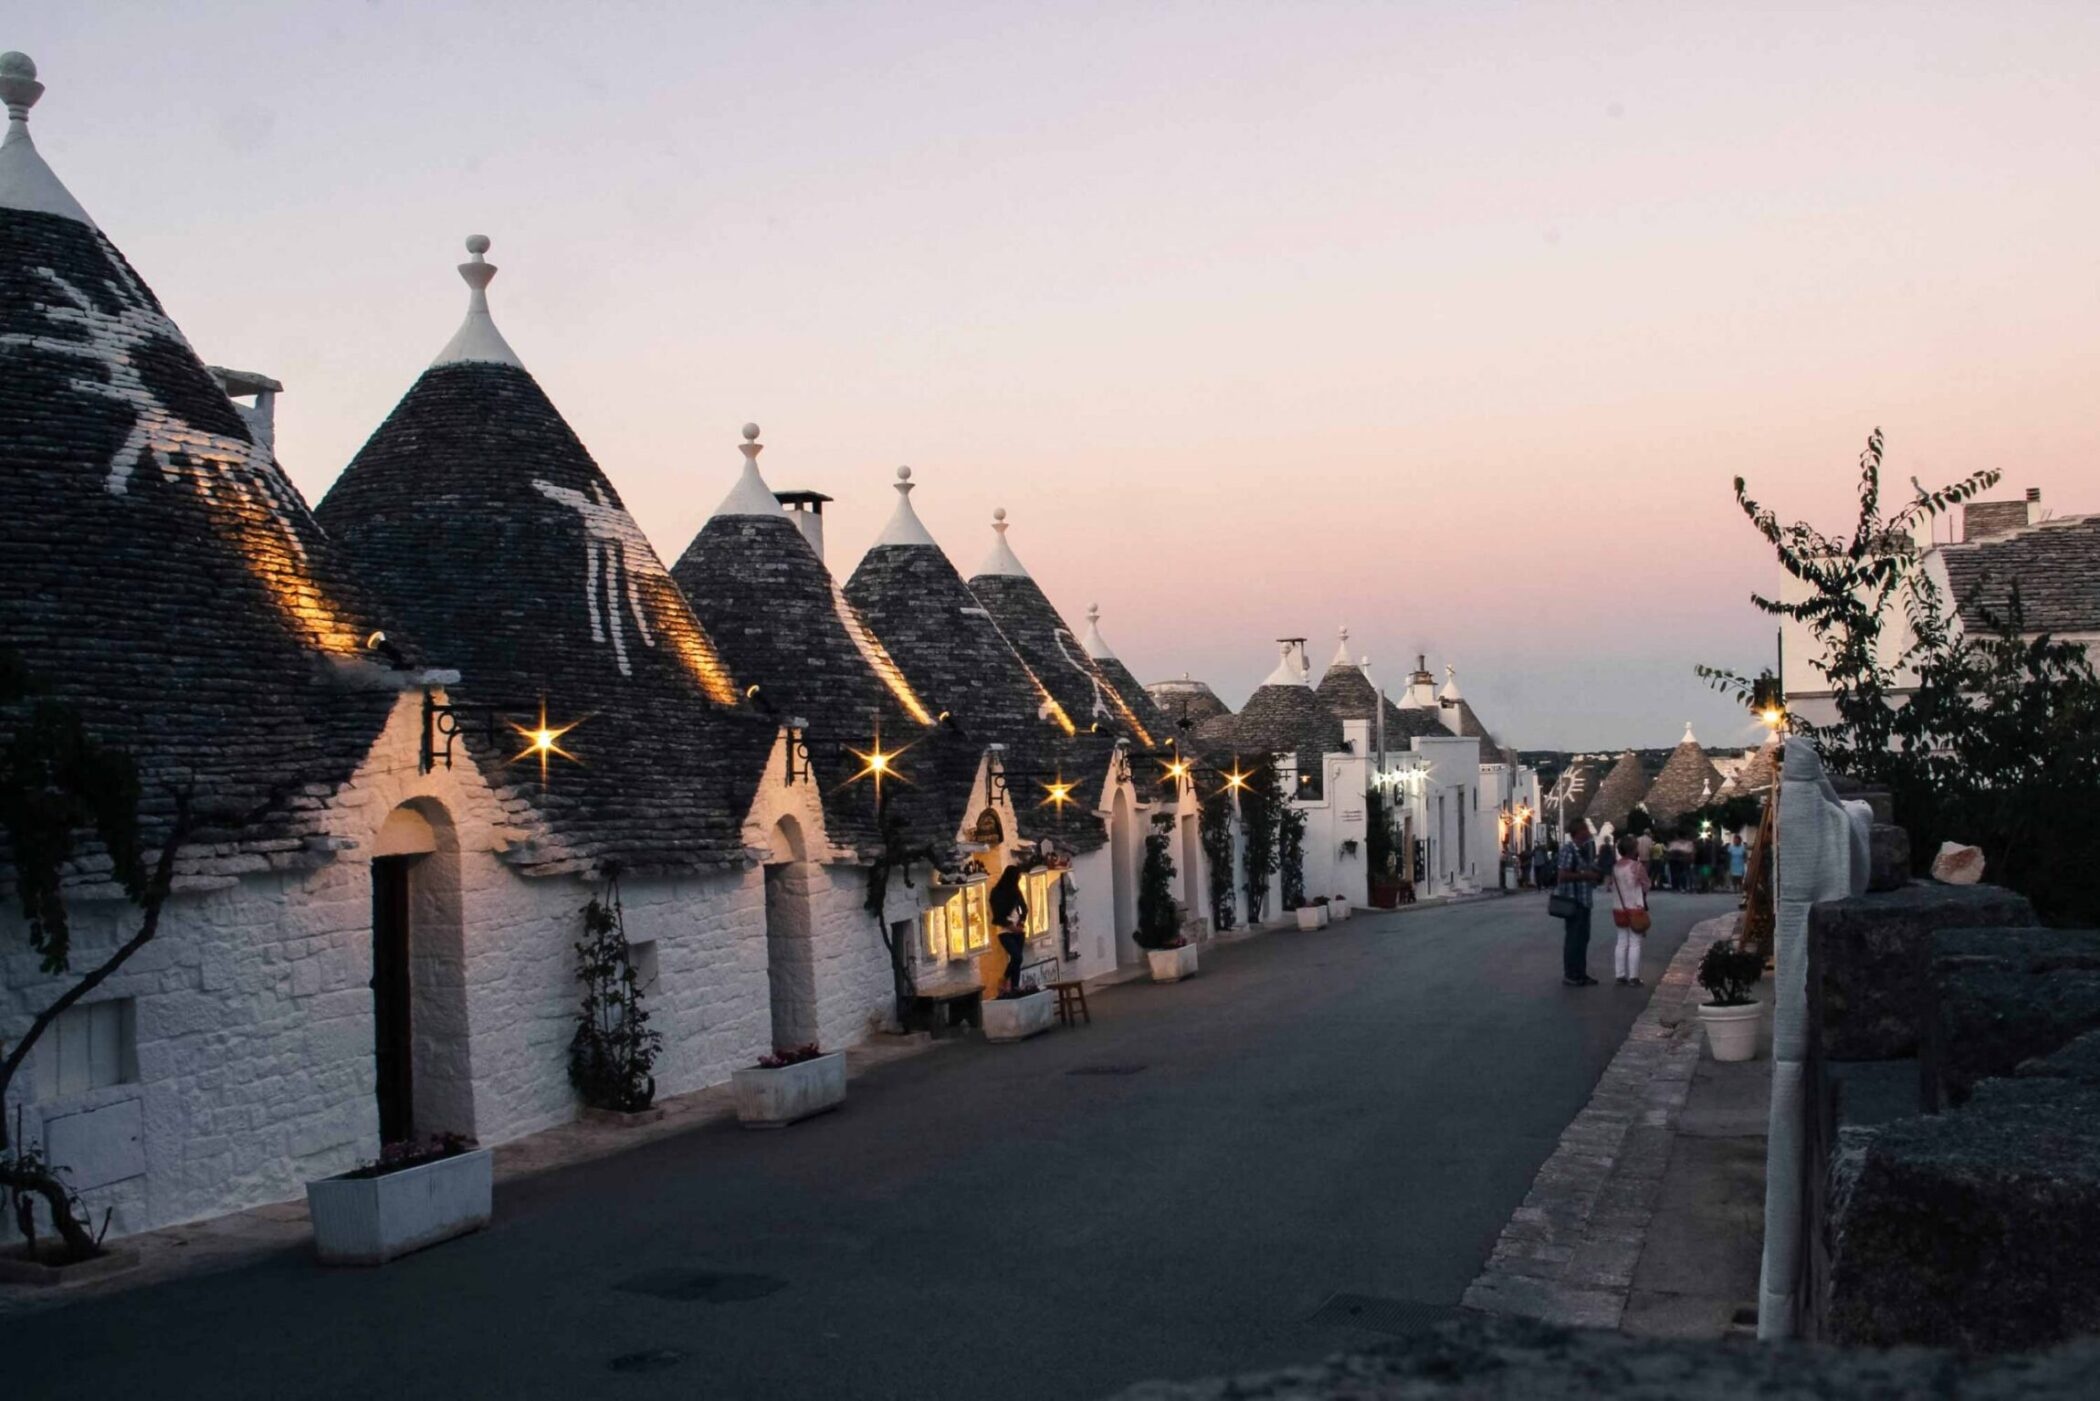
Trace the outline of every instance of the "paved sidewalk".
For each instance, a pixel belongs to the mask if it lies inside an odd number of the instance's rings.
[[[1695,1010],[1701,995],[1695,971],[1707,947],[1733,930],[1734,913],[1703,921],[1691,930],[1617,1054],[1504,1228],[1485,1267],[1463,1296],[1466,1307],[1575,1325],[1706,1336],[1729,1330],[1740,1298],[1755,1299],[1754,1265],[1747,1294],[1725,1299],[1711,1293],[1734,1288],[1731,1270],[1706,1285],[1698,1280],[1709,1245],[1739,1250],[1745,1234],[1761,1239],[1761,1217],[1746,1229],[1740,1218],[1741,1183],[1715,1190],[1705,1169],[1714,1165],[1696,1139],[1715,1135],[1734,1141],[1721,1160],[1738,1168],[1746,1156],[1741,1130],[1755,1115],[1755,1083],[1770,1076],[1768,1059],[1723,1068],[1707,1061]],[[1703,1069],[1735,1073],[1703,1077],[1717,1087],[1714,1113],[1688,1106]],[[1701,1211],[1707,1227],[1732,1221],[1723,1241],[1699,1241]],[[1756,1145],[1756,1191],[1761,1211],[1762,1141]]]

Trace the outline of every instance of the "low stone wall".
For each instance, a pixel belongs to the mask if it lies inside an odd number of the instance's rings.
[[[2009,1400],[2100,1395],[2100,1341],[2084,1341],[2044,1354],[1982,1358],[1925,1350],[1896,1352],[1852,1351],[1809,1345],[1644,1340],[1599,1330],[1576,1331],[1520,1319],[1466,1318],[1380,1348],[1341,1355],[1317,1366],[1235,1378],[1141,1385],[1124,1392],[1120,1401],[1414,1401],[1446,1397],[1499,1401],[1564,1401],[1600,1397],[1623,1401],[1729,1401],[1752,1396],[1791,1398],[1795,1401],[1893,1401],[1897,1398],[1958,1395]]]
[[[2023,1061],[2052,1053],[2082,1033],[2100,1027],[2100,933],[2038,929],[1947,930],[1932,936],[1920,1061],[1922,1107],[1929,1112],[1966,1102],[1977,1083],[1990,1077],[2012,1074]]]
[[[1821,902],[1813,907],[1808,921],[1810,970],[1808,991],[1817,1055],[1832,1060],[1882,1060],[1916,1055],[1920,1044],[1930,935],[1951,928],[2035,926],[2036,919],[2026,898],[1992,885],[1961,887],[1915,882],[1895,890]]]

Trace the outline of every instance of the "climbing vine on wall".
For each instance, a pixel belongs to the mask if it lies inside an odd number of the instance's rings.
[[[643,987],[625,931],[616,868],[607,872],[606,888],[583,908],[584,936],[574,945],[579,980],[584,990],[569,1050],[568,1078],[589,1107],[627,1113],[649,1109],[654,1097],[653,1067],[662,1045],[662,1034],[649,1029],[649,1015],[643,1004]]]
[[[1236,916],[1233,879],[1233,811],[1230,798],[1222,790],[1202,800],[1199,812],[1200,835],[1208,869],[1208,893],[1214,927],[1220,931],[1234,928]]]
[[[1280,806],[1278,821],[1278,836],[1281,904],[1285,911],[1293,911],[1305,903],[1304,846],[1306,818],[1303,812],[1287,803]]]
[[[1240,818],[1244,837],[1244,882],[1249,924],[1257,924],[1265,916],[1269,878],[1279,870],[1278,832],[1283,808],[1278,775],[1273,762],[1257,768],[1239,795]]]

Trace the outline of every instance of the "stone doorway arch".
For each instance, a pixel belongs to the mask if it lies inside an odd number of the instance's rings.
[[[447,810],[435,799],[417,797],[390,811],[375,839],[371,866],[374,1071],[381,1143],[448,1133],[475,1136],[472,1062],[457,831]]]

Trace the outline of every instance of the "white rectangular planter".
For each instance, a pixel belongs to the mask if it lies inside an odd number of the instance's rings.
[[[1175,948],[1147,950],[1152,981],[1162,983],[1169,983],[1193,976],[1198,972],[1198,950],[1196,944],[1188,943]]]
[[[492,1151],[481,1149],[374,1177],[335,1177],[307,1183],[307,1195],[317,1252],[323,1263],[377,1265],[419,1249],[487,1226],[492,1214]]]
[[[1002,998],[984,1002],[981,1009],[984,1036],[987,1041],[1006,1042],[1022,1040],[1048,1030],[1054,1020],[1054,997],[1048,989],[1015,998]]]
[[[1326,927],[1329,921],[1327,907],[1316,905],[1305,905],[1299,907],[1296,912],[1297,925],[1300,930],[1311,931]]]
[[[1351,917],[1352,908],[1348,903],[1341,901],[1331,901],[1327,908],[1330,921],[1346,920]]]
[[[747,1128],[779,1128],[837,1107],[845,1098],[847,1086],[845,1052],[837,1051],[780,1068],[746,1068],[732,1072],[732,1084],[738,1119]]]

